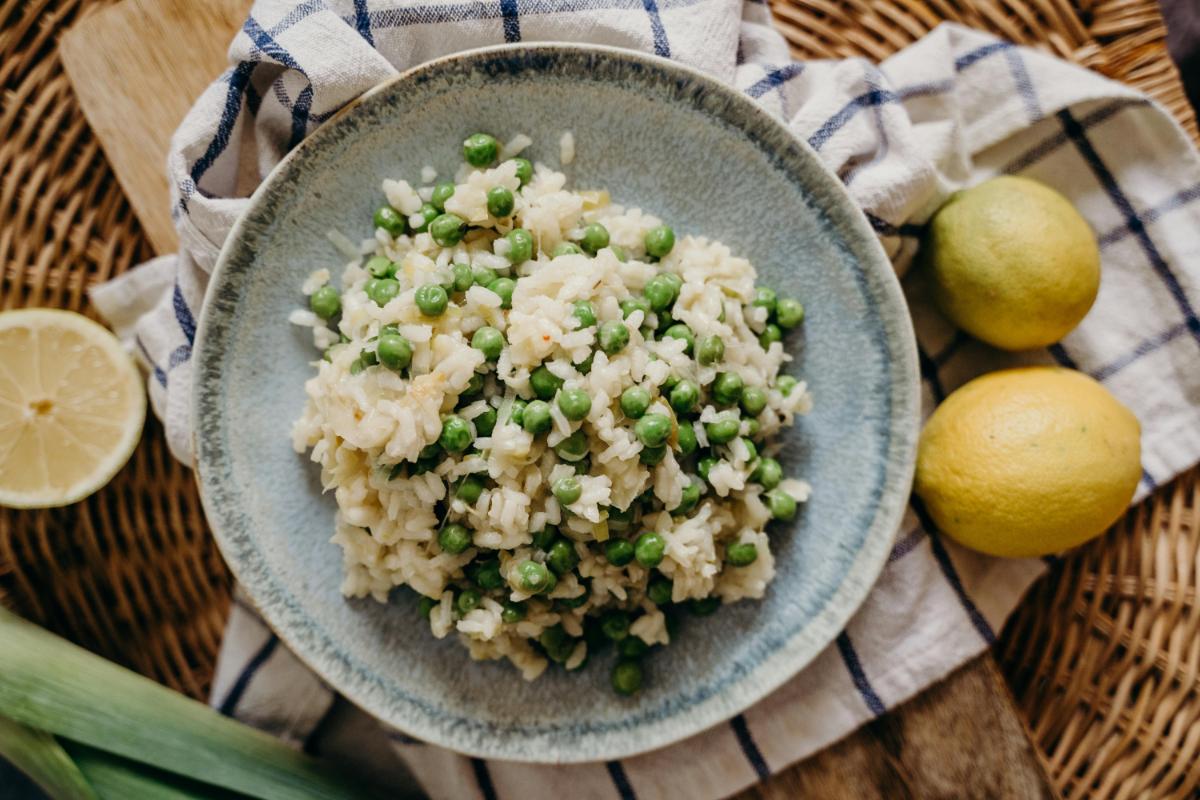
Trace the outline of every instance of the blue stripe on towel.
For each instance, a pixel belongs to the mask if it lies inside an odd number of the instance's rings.
[[[935,524],[920,500],[915,495],[911,502],[911,506],[929,536],[932,552],[947,581],[957,596],[970,621],[988,645],[995,644],[996,634],[968,594],[948,552],[941,540]]]
[[[656,55],[666,58],[672,56],[666,32],[662,22],[658,6],[656,0],[643,0],[643,6],[649,18]]]
[[[244,667],[227,695],[220,705],[218,709],[221,714],[232,717],[240,700],[244,694],[255,674],[270,657],[279,643],[278,639],[274,633],[270,633],[266,641]]]
[[[844,631],[837,636],[836,644],[839,652],[855,686],[864,702],[873,715],[878,717],[888,710],[871,685],[862,667],[861,662],[846,632]]]
[[[753,98],[758,98],[770,91],[781,86],[792,79],[802,74],[804,67],[803,63],[795,62],[772,71],[746,89],[744,93]]]
[[[484,760],[473,756],[470,761],[476,783],[483,800],[497,800],[497,796],[487,764]]]
[[[1189,330],[1200,344],[1200,321],[1191,305],[1183,288],[1145,229],[1145,225],[1088,138],[1084,128],[1071,114],[1067,108],[1057,114],[1065,133],[1073,141],[1081,155],[1126,221],[1126,225],[1133,233],[1152,267],[1163,282],[1182,313]]]
[[[626,772],[621,762],[616,760],[606,762],[606,767],[616,790],[621,800],[636,800],[636,794],[633,789]]]
[[[517,0],[500,0],[500,9],[503,20],[503,29],[506,43],[513,43],[521,41],[521,34],[520,27],[519,12]]]
[[[771,776],[771,772],[749,729],[747,722],[743,714],[739,714],[731,719],[730,723],[740,747],[747,760],[754,770],[759,780],[764,780]]]

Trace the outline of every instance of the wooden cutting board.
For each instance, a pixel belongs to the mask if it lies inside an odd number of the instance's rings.
[[[170,218],[165,162],[170,137],[195,98],[226,66],[225,53],[249,6],[249,0],[128,0],[83,18],[62,39],[59,52],[82,107],[156,251],[172,252],[178,243]],[[807,797],[835,800],[895,800],[899,798],[1057,798],[992,656],[986,653],[905,705],[871,723],[843,741],[748,791],[744,796],[775,799]]]

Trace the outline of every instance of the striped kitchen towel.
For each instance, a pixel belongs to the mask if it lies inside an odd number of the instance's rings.
[[[1098,300],[1084,323],[1058,346],[1017,356],[996,352],[956,332],[932,310],[916,281],[905,279],[919,340],[926,414],[952,389],[982,371],[1014,363],[1061,363],[1092,373],[1138,414],[1143,426],[1144,472],[1138,499],[1200,459],[1200,201],[1200,169],[1191,143],[1169,116],[1137,92],[1087,71],[973,31],[946,24],[879,66],[860,60],[793,63],[764,3],[721,0],[490,0],[484,1],[309,0],[301,3],[257,2],[229,51],[232,65],[199,99],[174,138],[169,164],[173,209],[183,248],[94,291],[95,304],[139,352],[151,372],[150,395],[178,458],[190,460],[190,358],[198,307],[220,246],[253,187],[284,153],[356,95],[407,67],[464,48],[514,41],[581,41],[634,48],[690,64],[738,87],[783,119],[841,176],[903,274],[923,223],[950,191],[1000,173],[1029,174],[1070,197],[1098,232],[1104,276]],[[1038,561],[992,559],[960,549],[941,537],[915,509],[907,515],[879,584],[843,634],[807,669],[756,707],[679,745],[618,762],[554,768],[471,759],[414,741],[356,712],[304,668],[244,605],[235,608],[220,661],[212,701],[221,710],[315,750],[351,761],[400,787],[415,779],[436,798],[712,798],[727,795],[835,741],[936,681],[985,649],[1043,565]]]

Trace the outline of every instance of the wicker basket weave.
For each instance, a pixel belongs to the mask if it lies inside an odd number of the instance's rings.
[[[1063,796],[1104,798],[1193,796],[1200,786],[1200,614],[1196,598],[1200,567],[1200,471],[1192,471],[1132,512],[1104,537],[1058,563],[1019,609],[996,650]],[[0,509],[0,602],[88,647],[194,697],[207,694],[228,606],[231,580],[205,525],[190,474],[169,457],[160,425],[151,421],[136,455],[110,486],[88,500],[65,509],[19,513]],[[79,16],[105,4],[80,0],[0,0],[0,72],[5,90],[0,105],[0,307],[57,306],[89,313],[84,290],[151,256],[149,246],[68,86],[56,53],[56,37]],[[861,56],[881,60],[947,19],[992,31],[1016,42],[1037,46],[1145,90],[1175,115],[1195,139],[1196,122],[1166,51],[1161,16],[1153,0],[771,0],[777,23],[799,58]]]

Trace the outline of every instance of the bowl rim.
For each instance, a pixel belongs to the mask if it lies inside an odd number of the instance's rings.
[[[190,408],[193,424],[194,474],[205,516],[227,565],[264,622],[301,662],[353,704],[380,721],[421,740],[468,756],[526,763],[574,764],[622,759],[674,745],[738,715],[784,685],[828,648],[862,605],[882,571],[906,509],[914,475],[920,415],[920,374],[915,333],[899,279],[867,218],[844,185],[807,142],[744,93],[695,67],[643,52],[613,46],[563,42],[498,44],[451,53],[409,68],[358,95],[284,155],[258,185],[224,241],[211,274],[198,318]],[[242,564],[226,534],[227,519],[206,488],[211,478],[204,439],[200,436],[206,382],[201,380],[217,303],[213,302],[253,211],[281,180],[294,161],[321,145],[325,133],[358,109],[365,102],[396,85],[437,71],[448,64],[531,52],[571,56],[589,54],[643,63],[717,93],[758,124],[776,128],[818,167],[832,200],[824,209],[849,209],[843,221],[872,254],[869,260],[858,259],[865,275],[872,272],[886,301],[880,314],[891,355],[898,356],[899,366],[888,371],[904,380],[892,382],[891,447],[885,456],[885,475],[872,521],[848,571],[818,614],[725,690],[737,692],[735,702],[715,703],[711,697],[643,728],[650,731],[650,744],[620,745],[621,737],[609,733],[604,748],[583,748],[549,760],[530,754],[538,748],[466,746],[427,721],[428,713],[417,709],[401,720],[398,714],[371,710],[369,678],[357,667],[335,658],[327,662],[289,636],[285,610],[272,607],[277,594],[258,583],[258,578],[271,574],[258,549]],[[822,645],[812,648],[800,642],[805,631],[819,625]],[[325,648],[336,649],[334,641],[322,630]],[[487,741],[497,743],[508,737],[490,736]],[[801,646],[807,652],[791,652]]]

